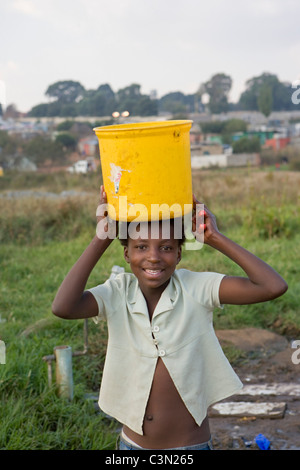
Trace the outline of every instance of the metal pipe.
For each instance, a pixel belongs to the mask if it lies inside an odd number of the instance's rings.
[[[88,319],[84,319],[84,347],[82,351],[74,351],[72,354],[73,357],[76,357],[86,355],[88,351]],[[48,363],[47,364],[48,386],[51,387],[52,385],[52,362],[56,360],[56,356],[57,355],[53,354],[51,355],[47,355],[43,357],[43,360]]]
[[[56,382],[58,386],[58,390],[59,396],[71,400],[73,399],[73,384],[72,361],[72,348],[69,346],[59,346],[54,348],[54,353],[56,361]]]

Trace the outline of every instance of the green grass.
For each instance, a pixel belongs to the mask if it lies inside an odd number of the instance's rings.
[[[83,349],[83,321],[65,321],[52,316],[51,305],[55,291],[68,270],[87,242],[87,235],[79,239],[63,243],[50,243],[46,246],[20,247],[13,245],[0,246],[1,263],[3,268],[1,283],[1,338],[6,342],[6,364],[0,366],[1,423],[0,440],[0,449],[105,449],[114,448],[116,436],[114,429],[118,426],[95,412],[93,404],[84,398],[86,393],[97,393],[101,378],[106,340],[106,331],[104,327],[98,328],[90,321],[90,352],[88,356],[73,358],[73,370],[75,389],[74,400],[70,403],[57,397],[54,385],[49,389],[47,379],[47,367],[42,357],[53,353],[53,347],[68,343],[74,351]],[[102,282],[109,274],[105,268],[102,273],[95,274],[93,282]]]
[[[0,254],[1,272],[0,295],[0,337],[6,344],[6,365],[0,365],[0,414],[1,418],[0,449],[114,449],[119,424],[96,412],[93,403],[85,398],[88,393],[98,394],[105,354],[107,335],[105,322],[97,326],[89,319],[89,351],[86,356],[73,358],[74,398],[71,403],[58,397],[54,385],[48,388],[47,367],[42,357],[53,353],[54,346],[69,344],[73,350],[83,350],[83,321],[60,320],[51,314],[51,304],[57,289],[70,268],[80,255],[95,233],[95,202],[98,198],[96,184],[90,187],[91,198],[59,201],[4,201],[0,217]],[[196,195],[215,212],[220,228],[230,237],[271,264],[288,282],[290,288],[284,296],[271,302],[246,306],[228,306],[215,312],[215,328],[240,328],[248,326],[267,328],[295,339],[300,338],[300,321],[298,313],[298,299],[300,271],[299,177],[295,174],[284,172],[280,174],[245,170],[205,172],[193,177]],[[205,245],[200,251],[183,250],[183,257],[179,266],[194,270],[210,270],[232,274],[243,274],[235,264]],[[115,263],[129,269],[123,258],[123,251],[118,241],[114,241],[92,273],[87,287],[105,281]],[[235,351],[229,351],[233,361],[239,358]]]

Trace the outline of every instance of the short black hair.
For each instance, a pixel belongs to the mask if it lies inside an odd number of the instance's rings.
[[[130,224],[134,224],[135,227],[137,227],[141,224],[147,224],[151,223],[151,221],[148,221],[144,222],[118,222],[126,225],[125,226],[124,230],[122,227],[122,234],[126,233],[126,236],[120,238],[120,233],[118,237],[121,244],[123,246],[127,247],[128,245],[128,239],[131,238],[129,232],[129,228]],[[174,238],[178,240],[179,247],[180,246],[182,246],[185,242],[186,239],[184,231],[184,227],[183,218],[181,218],[181,228],[180,232],[177,237]],[[175,224],[175,219],[173,218],[171,219],[167,219],[170,223],[170,227],[174,228]],[[159,221],[157,222],[161,222],[163,221]]]

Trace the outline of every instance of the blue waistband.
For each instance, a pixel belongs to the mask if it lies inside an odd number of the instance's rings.
[[[155,449],[143,448],[133,444],[135,443],[128,442],[124,436],[120,436],[118,445],[118,449],[121,450],[213,450],[212,442],[211,438],[210,440],[206,442],[193,445],[178,447],[162,449]]]

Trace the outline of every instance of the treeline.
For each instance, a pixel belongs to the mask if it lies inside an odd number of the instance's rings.
[[[152,99],[147,95],[141,93],[141,86],[137,84],[133,84],[124,88],[119,90],[115,93],[112,89],[109,84],[100,85],[96,90],[87,90],[78,82],[69,80],[57,82],[49,86],[45,94],[52,101],[48,103],[43,103],[33,107],[28,115],[35,117],[54,116],[70,117],[81,116],[111,116],[113,112],[117,111],[121,113],[127,111],[131,115],[140,115],[144,116],[151,115],[155,115],[158,113],[157,100]]]
[[[117,111],[121,113],[125,111],[132,115],[148,116],[166,112],[176,115],[207,111],[217,114],[234,110],[261,111],[266,117],[273,111],[288,111],[300,109],[292,101],[292,83],[280,82],[276,75],[269,73],[264,73],[260,76],[249,79],[246,83],[246,88],[236,104],[229,101],[229,96],[232,86],[232,77],[223,73],[218,73],[205,83],[201,83],[197,91],[193,94],[187,95],[179,91],[169,93],[158,99],[154,96],[141,93],[141,85],[133,84],[114,92],[109,84],[103,84],[94,90],[86,90],[80,82],[70,80],[57,82],[49,86],[45,93],[50,102],[35,105],[28,114],[33,117],[58,116],[64,117],[87,116],[93,116],[97,117],[110,116]]]

